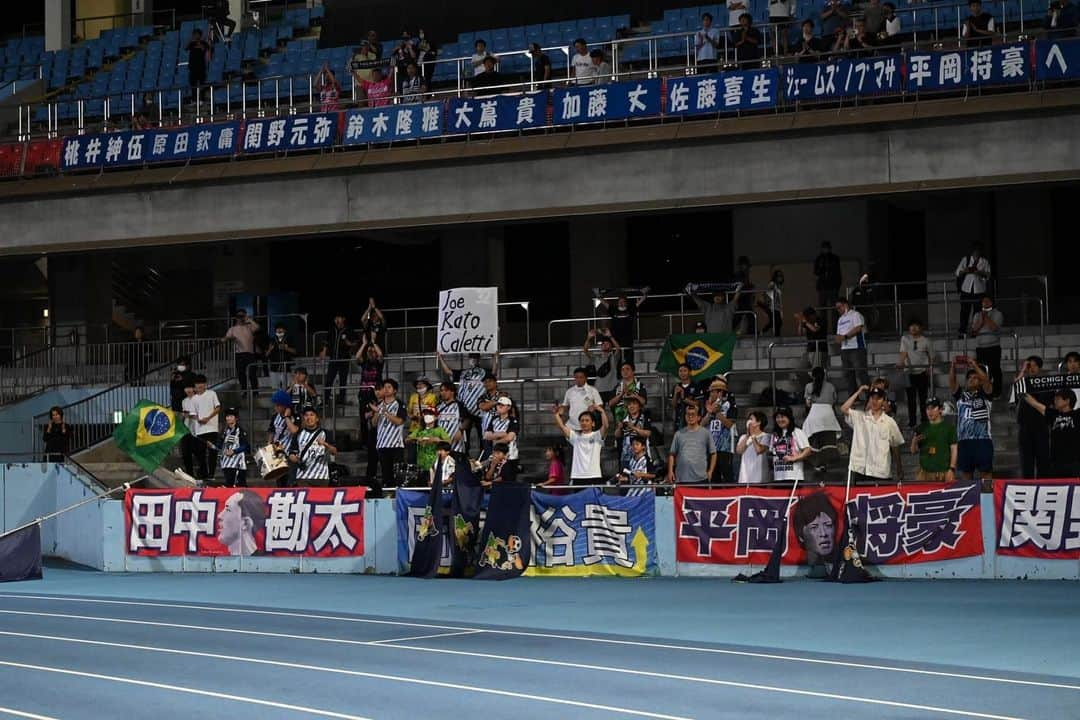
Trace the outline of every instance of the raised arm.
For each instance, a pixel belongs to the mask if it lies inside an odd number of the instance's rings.
[[[861,395],[870,388],[866,385],[862,385],[844,402],[840,409],[843,414],[846,415],[850,412]]]
[[[569,440],[571,436],[571,430],[566,425],[560,413],[560,406],[556,405],[554,407],[553,415],[555,423],[564,437]]]
[[[444,357],[441,352],[437,352],[437,360],[442,371],[445,377],[452,380],[453,372],[447,364]]]
[[[972,367],[973,370],[979,378],[981,389],[986,393],[990,393],[993,388],[992,382],[990,378],[982,368],[979,363],[975,362]]]
[[[602,438],[606,437],[609,427],[609,421],[607,411],[603,405],[598,404],[593,406],[591,410],[600,412],[601,416],[601,424],[600,433]]]
[[[1041,403],[1030,394],[1024,394],[1024,401],[1042,415],[1046,414],[1047,406]]]
[[[948,379],[950,391],[955,394],[959,388],[956,372],[956,363],[955,358],[950,362]]]

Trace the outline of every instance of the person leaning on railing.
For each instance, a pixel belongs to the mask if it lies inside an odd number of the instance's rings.
[[[47,462],[63,462],[64,457],[69,453],[71,441],[71,427],[65,422],[62,409],[58,406],[50,408],[50,419],[44,429],[43,436],[45,454],[43,460]]]

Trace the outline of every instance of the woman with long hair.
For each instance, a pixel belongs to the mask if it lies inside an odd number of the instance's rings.
[[[773,417],[774,428],[769,446],[774,479],[779,482],[792,482],[804,480],[803,461],[811,455],[813,451],[806,433],[796,426],[791,407],[780,407],[775,410]]]

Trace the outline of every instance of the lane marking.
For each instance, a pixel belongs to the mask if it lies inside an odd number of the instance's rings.
[[[692,652],[870,670],[912,674],[1006,684],[1080,691],[1080,685],[965,673],[902,667],[873,663],[865,663],[762,652],[699,647],[675,644],[535,632],[427,624],[285,611],[262,610],[204,605],[49,596],[0,593],[0,598],[35,599],[76,603],[86,603],[194,610],[228,613],[301,618],[367,624],[390,625],[453,631],[477,630],[482,633],[636,647],[684,652]],[[339,641],[350,643],[359,641]]]
[[[12,708],[0,707],[0,715],[9,715],[22,718],[26,718],[30,720],[57,720],[57,718],[18,710]]]
[[[366,644],[375,645],[429,639],[470,635],[480,634],[484,632],[480,630],[469,630],[467,631],[442,633],[408,637],[384,639],[382,640],[370,641]]]
[[[220,660],[344,675],[349,676],[391,681],[530,700],[663,720],[694,720],[687,717],[670,715],[574,700],[494,689],[448,682],[291,662],[151,646],[68,637],[6,631],[0,631],[2,636],[49,640],[102,647],[109,647]],[[55,670],[45,667],[31,666],[0,660],[0,664],[81,675],[154,686],[159,685],[151,682],[116,678],[66,670]],[[160,685],[167,688],[210,695],[218,695],[207,691],[198,691],[172,686]],[[369,720],[346,715],[323,713],[331,717],[347,718],[351,720]],[[1001,718],[993,716],[977,716],[1002,720],[1020,720],[1015,718]],[[274,703],[251,700],[263,704],[278,705]]]
[[[114,676],[54,667],[36,665],[5,660],[0,660],[0,666],[67,675],[160,689],[252,704],[342,720],[371,720],[369,718],[313,708],[288,704],[248,697],[148,681],[119,676]]]

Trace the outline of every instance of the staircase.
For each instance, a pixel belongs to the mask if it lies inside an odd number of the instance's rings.
[[[146,475],[145,471],[117,447],[111,439],[91,448],[75,454],[73,458],[100,483],[107,488],[117,488],[128,482],[133,482]],[[140,487],[147,488],[164,488],[189,486],[186,482],[178,478],[167,468],[176,467],[167,461],[162,467],[157,469]]]

